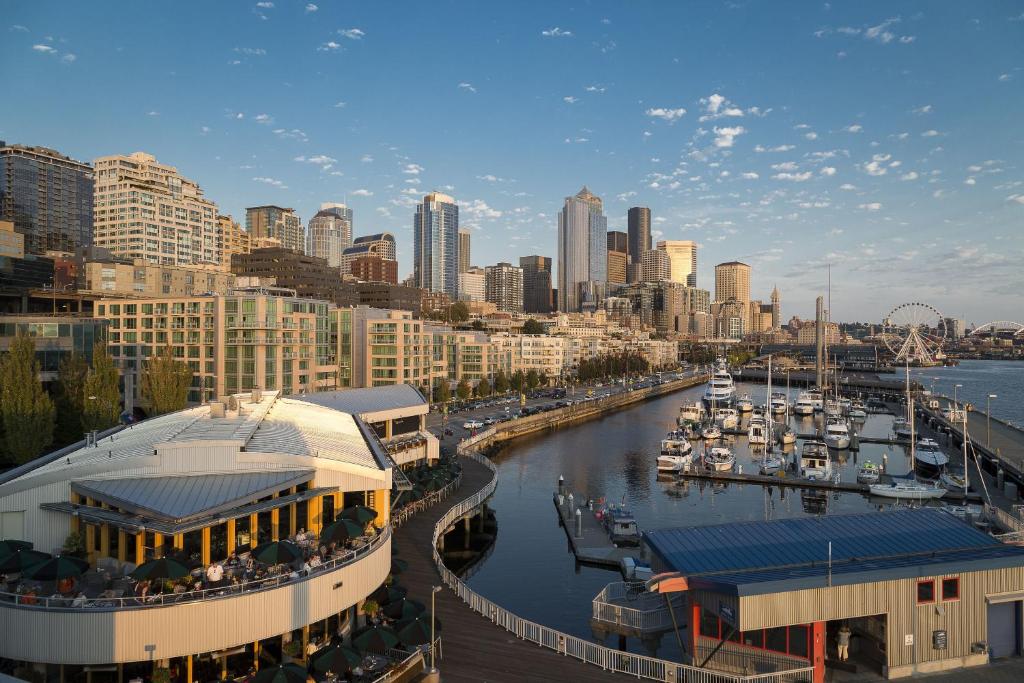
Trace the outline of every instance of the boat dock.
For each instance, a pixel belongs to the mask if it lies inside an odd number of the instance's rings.
[[[560,486],[553,496],[553,501],[559,517],[559,522],[565,531],[570,547],[578,562],[619,571],[621,559],[629,557],[642,557],[643,547],[617,547],[612,541],[604,527],[597,518],[586,497],[574,493],[560,481]]]
[[[859,450],[859,443],[867,443],[897,446],[910,446],[910,439],[896,439],[885,437],[872,437],[862,436],[855,432],[851,432],[851,443],[848,449],[854,451]],[[721,429],[721,434],[729,436],[747,436],[747,430],[731,428],[733,429]],[[799,433],[795,436],[800,440],[821,440],[824,435],[816,433]]]

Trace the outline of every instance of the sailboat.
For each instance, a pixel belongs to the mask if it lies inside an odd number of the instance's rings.
[[[780,431],[779,438],[780,445],[787,445],[794,444],[797,438],[796,433],[790,425],[789,414],[790,406],[789,402],[790,390],[790,373],[787,371],[787,388],[785,396],[786,400],[784,404],[784,425]]]
[[[938,481],[928,486],[915,480],[912,474],[905,478],[894,478],[891,484],[873,484],[869,486],[870,493],[877,496],[900,499],[921,500],[941,498],[947,490],[939,486]],[[910,433],[910,447],[911,463],[915,459],[915,446],[914,423],[912,418],[909,423]],[[908,413],[913,416],[913,399],[909,391],[909,365],[907,369],[908,385]]]
[[[910,389],[909,364],[907,364],[906,373],[906,395],[907,413],[905,417],[895,417],[893,424],[893,429],[894,435],[898,438],[909,438],[913,439],[913,425],[914,415]]]
[[[940,474],[939,481],[947,490],[965,496],[969,489],[969,484],[967,451],[968,443],[966,411],[960,411],[960,416],[962,416],[963,456],[963,469],[962,473],[954,471],[948,468]]]

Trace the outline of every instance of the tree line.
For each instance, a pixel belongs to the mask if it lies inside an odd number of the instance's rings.
[[[618,353],[608,353],[593,358],[580,361],[575,374],[580,381],[588,381],[632,374],[647,374],[651,364],[640,353],[625,351]]]
[[[494,375],[493,384],[486,378],[481,378],[474,388],[469,378],[464,377],[457,383],[454,396],[460,400],[467,400],[472,397],[484,398],[494,394],[501,395],[513,390],[520,392],[532,390],[550,384],[551,379],[546,372],[540,372],[532,369],[526,372],[519,370],[509,376],[501,369]],[[434,403],[446,403],[452,400],[453,396],[448,379],[437,380],[433,388],[432,396]]]

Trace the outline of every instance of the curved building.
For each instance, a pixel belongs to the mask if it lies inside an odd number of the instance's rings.
[[[356,259],[366,256],[376,256],[385,261],[396,261],[396,243],[393,234],[388,231],[356,238],[352,245],[345,248],[342,252],[340,264],[342,276],[350,274],[352,264]]]
[[[343,204],[336,204],[326,203],[321,205],[320,211],[309,221],[306,237],[306,254],[327,260],[329,265],[336,268],[341,265],[341,258],[343,250],[352,244],[352,210]]]

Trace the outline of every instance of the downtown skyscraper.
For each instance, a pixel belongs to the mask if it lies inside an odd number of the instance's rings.
[[[631,262],[635,264],[641,264],[644,253],[652,249],[651,226],[651,213],[648,207],[631,207],[627,213],[628,253]]]
[[[306,238],[306,254],[327,260],[330,266],[337,267],[341,266],[342,254],[353,242],[353,210],[344,204],[332,203],[322,203],[318,212],[309,222]]]
[[[413,277],[416,286],[430,291],[446,293],[453,301],[458,299],[459,219],[458,207],[453,197],[438,192],[434,192],[424,196],[416,208],[414,223]]]
[[[593,194],[585,186],[575,196],[567,197],[558,219],[558,311],[576,312],[596,305],[605,293],[607,285],[607,220],[603,212],[602,199]]]

